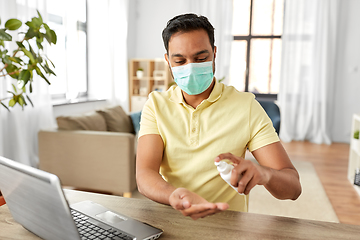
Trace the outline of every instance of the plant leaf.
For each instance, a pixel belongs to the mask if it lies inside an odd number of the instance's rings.
[[[13,62],[15,62],[21,64],[23,62],[21,58],[17,57],[9,57],[8,59],[12,61]]]
[[[9,93],[13,95],[14,97],[15,95],[16,94],[10,91],[6,91]]]
[[[0,104],[4,107],[10,112],[9,108],[2,102],[0,102]]]
[[[19,48],[25,48],[25,47],[22,42],[18,41],[16,41],[16,45],[17,44]]]
[[[12,86],[14,90],[15,93],[17,93],[17,89],[13,83]]]
[[[9,64],[6,68],[7,73],[10,73],[15,72],[19,70],[15,65]],[[14,73],[10,75],[9,76],[16,79],[17,79],[19,73]]]
[[[25,35],[26,38],[29,39],[30,39],[37,35],[37,34],[34,29],[35,28],[30,27]]]
[[[23,107],[24,103],[23,97],[20,95],[18,99],[18,103]]]
[[[35,69],[38,75],[44,79],[50,86],[51,83],[49,81],[44,75],[39,68],[39,67],[36,66]]]
[[[55,44],[56,44],[57,40],[57,36],[55,32],[52,30],[50,30],[51,34],[52,43]]]
[[[46,65],[43,66],[43,67],[47,73],[52,74],[55,76],[57,75]]]
[[[4,59],[3,57],[3,62],[6,64],[12,64],[12,61],[11,61],[9,56],[7,55],[5,55]]]
[[[39,18],[33,17],[32,20],[33,25],[34,24],[36,29],[40,28],[42,24],[42,22]]]
[[[11,107],[13,107],[16,103],[17,102],[13,99],[10,99],[9,104],[7,104]]]
[[[36,26],[33,22],[27,21],[25,24],[31,28],[32,30],[37,28],[36,27]]]
[[[42,24],[43,22],[43,20],[41,15],[39,11],[37,10],[38,16],[39,16],[39,20],[40,20]]]
[[[26,95],[27,99],[28,99],[32,106],[33,108],[34,106],[31,100],[28,95]]]
[[[5,28],[9,30],[16,30],[20,28],[22,24],[22,22],[20,20],[16,19],[9,19],[5,24]]]
[[[41,43],[42,43],[42,39],[41,41],[38,37],[36,40],[36,43],[39,49],[43,49],[43,47]]]
[[[24,86],[30,78],[30,71],[28,70],[24,70],[22,71],[21,71],[18,78],[19,80],[23,80],[24,82]]]
[[[53,68],[55,68],[55,66],[53,62],[46,56],[47,60],[52,64]]]
[[[35,63],[35,59],[31,52],[29,51],[25,48],[21,48],[21,49],[27,57],[29,57],[31,63],[34,64]]]
[[[4,29],[0,29],[0,40],[6,41],[10,41],[12,40],[12,36],[4,31],[6,30]]]

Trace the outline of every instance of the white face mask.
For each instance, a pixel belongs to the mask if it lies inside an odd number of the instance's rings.
[[[171,67],[174,78],[174,80],[179,87],[189,95],[197,95],[205,91],[211,85],[213,78],[213,61],[207,61],[209,62],[195,63],[190,63],[183,66]]]

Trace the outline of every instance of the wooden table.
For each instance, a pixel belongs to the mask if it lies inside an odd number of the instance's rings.
[[[360,226],[298,219],[265,215],[227,211],[195,221],[188,217],[184,217],[178,212],[168,206],[162,205],[149,200],[137,199],[131,199],[114,196],[90,193],[71,190],[65,190],[66,196],[70,204],[85,200],[91,200],[101,204],[113,210],[118,211],[126,215],[155,226],[165,231],[159,240],[172,239],[170,240],[185,239],[258,239],[317,239],[356,239],[360,239]],[[16,240],[25,239],[30,240],[39,238],[25,229],[14,221],[6,205],[0,207],[0,239]]]

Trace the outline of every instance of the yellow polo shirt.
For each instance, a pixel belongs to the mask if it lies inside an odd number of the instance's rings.
[[[210,202],[227,202],[230,206],[229,210],[247,211],[248,207],[244,196],[237,193],[221,178],[214,163],[215,157],[222,153],[229,152],[237,156],[244,157],[246,149],[253,151],[266,145],[279,141],[270,119],[259,103],[255,99],[252,93],[239,92],[234,87],[225,85],[215,80],[215,85],[208,99],[205,100],[195,109],[184,101],[180,87],[172,86],[167,92],[152,92],[143,109],[141,119],[139,137],[148,134],[160,134],[164,144],[164,151],[160,171],[163,178],[175,187],[183,187],[198,194]]]

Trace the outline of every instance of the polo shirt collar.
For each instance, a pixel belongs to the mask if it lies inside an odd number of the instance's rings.
[[[209,102],[214,102],[218,100],[221,97],[223,90],[222,84],[219,83],[215,77],[214,76],[215,83],[214,87],[210,95],[206,100]],[[182,92],[179,86],[177,86],[174,90],[170,97],[170,100],[177,103],[185,103],[184,99],[183,98]]]

